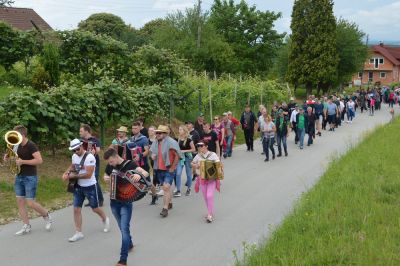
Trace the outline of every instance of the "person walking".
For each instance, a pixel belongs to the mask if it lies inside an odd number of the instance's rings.
[[[335,129],[337,119],[338,115],[339,114],[337,105],[331,99],[328,100],[327,111],[327,120],[329,124],[330,128],[329,131],[334,131]]]
[[[288,156],[287,145],[287,139],[289,132],[289,124],[287,119],[282,110],[280,110],[279,113],[277,120],[276,126],[278,149],[278,153],[277,157],[281,157],[282,155],[282,145],[283,145],[285,156]]]
[[[133,185],[123,177],[127,171],[135,170],[149,180],[149,173],[140,167],[134,162],[129,160],[125,160],[119,156],[115,149],[109,148],[104,154],[104,159],[108,162],[103,179],[107,182],[111,182],[111,176],[114,175],[115,189],[115,197],[110,199],[110,207],[120,230],[122,241],[120,254],[120,258],[116,266],[123,266],[127,265],[128,253],[133,250],[134,246],[130,230],[130,223],[132,218],[133,206],[133,198],[128,196],[126,192]],[[134,173],[133,176],[133,181],[138,182],[141,178],[140,174]]]
[[[269,161],[269,150],[271,150],[272,154],[272,159],[275,159],[275,153],[274,144],[276,128],[275,124],[272,121],[272,117],[268,114],[265,119],[265,123],[263,124],[263,128],[261,128],[261,132],[263,133],[263,150],[266,157],[264,161],[265,162]]]
[[[201,189],[203,196],[207,208],[207,212],[206,221],[211,224],[214,220],[215,213],[214,210],[214,193],[216,189],[220,192],[220,180],[216,179],[217,180],[211,179],[206,180],[200,171],[200,175],[196,178],[196,191]],[[220,162],[220,160],[217,154],[208,150],[208,141],[202,141],[197,144],[199,152],[193,160],[192,165],[194,169],[200,169],[200,162],[205,160],[215,162],[213,163]]]
[[[169,136],[169,130],[168,126],[161,125],[155,130],[156,134],[156,140],[152,144],[150,148],[151,156],[154,162],[154,169],[164,192],[163,203],[163,208],[160,214],[164,218],[168,216],[168,211],[173,208],[172,199],[172,193],[171,186],[175,177],[177,168],[179,161],[182,156],[179,146],[178,142]]]
[[[96,189],[97,189],[97,193],[99,200],[99,202],[100,208],[103,204],[104,199],[103,195],[100,183],[99,184],[100,163],[100,159],[99,155],[101,147],[101,144],[99,139],[93,136],[92,135],[92,130],[90,126],[86,124],[82,124],[80,127],[79,134],[85,150],[93,154],[96,160],[96,165],[94,174],[97,182]],[[88,202],[85,206],[86,207],[90,206]]]
[[[296,146],[299,140],[299,137],[297,127],[297,122],[296,118],[298,113],[299,113],[299,109],[298,105],[295,105],[295,109],[292,112],[290,117],[290,121],[292,129],[292,130],[295,134],[295,142]]]
[[[249,105],[246,105],[245,110],[242,114],[240,120],[244,133],[247,149],[247,151],[254,151],[254,144],[253,146],[254,140],[254,128],[257,122],[257,120]]]
[[[370,98],[370,116],[374,116],[375,106],[376,103],[375,98],[376,97],[372,96]]]
[[[192,168],[191,163],[193,158],[193,154],[196,150],[193,142],[190,136],[186,126],[182,125],[179,128],[179,134],[178,141],[179,147],[182,153],[183,153],[183,157],[177,165],[177,169],[175,181],[176,191],[173,195],[175,197],[181,197],[181,180],[184,167],[186,171],[186,176],[187,180],[185,184],[187,188],[185,195],[188,196],[191,194],[192,176]]]
[[[315,137],[315,126],[317,118],[313,112],[313,109],[310,107],[307,108],[306,121],[306,132],[308,135],[308,139],[307,146],[309,146],[313,144],[313,140]]]
[[[233,144],[233,140],[236,133],[236,129],[234,124],[229,118],[227,113],[222,114],[224,115],[222,125],[223,123],[225,133],[224,133],[226,145],[223,156],[224,158],[231,157],[233,148],[232,146]]]
[[[302,149],[304,148],[304,139],[306,131],[306,126],[307,124],[306,117],[304,114],[304,109],[302,108],[300,108],[299,112],[296,116],[297,125],[297,129],[299,138],[299,148]]]
[[[213,124],[211,125],[211,129],[217,134],[219,143],[219,151],[218,155],[221,157],[222,157],[222,153],[224,148],[224,144],[225,136],[224,137],[225,132],[224,127],[219,116],[215,116],[213,120]]]
[[[347,114],[347,123],[350,123],[351,124],[355,115],[355,105],[354,101],[350,98],[348,102],[347,103],[347,108],[346,106]]]
[[[96,160],[93,154],[85,150],[82,143],[79,139],[75,139],[70,142],[69,150],[73,152],[72,159],[72,163],[62,177],[63,180],[71,182],[76,181],[76,182],[73,188],[73,209],[75,229],[75,234],[67,240],[70,242],[75,242],[84,238],[82,231],[82,205],[86,197],[89,202],[89,206],[91,207],[93,212],[97,214],[102,220],[104,227],[103,231],[106,233],[110,231],[110,224],[109,217],[106,216],[100,205],[97,188],[97,181],[95,177]]]
[[[35,143],[29,140],[27,136],[28,132],[27,128],[21,125],[17,125],[13,130],[21,134],[22,138],[22,142],[16,148],[14,145],[14,150],[17,154],[16,164],[20,167],[20,171],[16,174],[15,179],[14,188],[16,196],[16,200],[18,208],[18,212],[23,224],[21,229],[14,234],[20,236],[27,234],[31,232],[31,227],[28,214],[26,207],[27,206],[31,208],[43,218],[45,222],[45,230],[50,231],[52,227],[53,220],[49,213],[49,211],[44,208],[35,200],[38,186],[38,181],[37,166],[43,163],[43,159],[39,150]],[[7,154],[2,158],[6,161],[10,160]]]

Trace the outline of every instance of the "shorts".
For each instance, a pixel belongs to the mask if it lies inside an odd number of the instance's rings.
[[[82,208],[83,203],[85,199],[86,198],[87,198],[89,202],[89,206],[93,209],[98,208],[99,206],[99,201],[96,187],[97,185],[98,184],[94,184],[94,185],[86,187],[83,187],[77,184],[73,194],[73,206],[76,208]]]
[[[336,115],[328,115],[328,116],[327,120],[329,124],[333,124],[336,123]]]
[[[14,188],[16,195],[16,197],[28,199],[33,200],[35,199],[36,195],[37,188],[38,178],[37,176],[25,176],[17,175],[15,179]]]
[[[320,124],[324,123],[323,122],[323,116],[324,115],[320,114],[317,116]]]
[[[159,182],[159,184],[164,184],[164,183],[172,185],[174,178],[176,174],[176,171],[172,172],[172,173],[167,170],[156,170],[156,174]]]

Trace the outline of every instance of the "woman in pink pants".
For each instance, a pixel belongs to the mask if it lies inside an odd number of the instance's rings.
[[[206,180],[198,176],[196,180],[195,191],[198,192],[200,187],[202,192],[206,205],[208,212],[206,219],[209,224],[214,220],[214,192],[216,189],[220,191],[220,180]],[[206,141],[201,141],[197,143],[198,151],[199,152],[192,161],[192,165],[194,169],[200,169],[200,161],[208,160],[216,162],[219,162],[220,160],[217,154],[208,150],[208,141],[204,140]]]

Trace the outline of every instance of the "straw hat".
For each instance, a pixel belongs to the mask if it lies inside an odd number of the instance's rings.
[[[155,132],[167,133],[168,135],[169,129],[168,127],[163,125],[159,125],[157,129],[156,128]]]
[[[128,133],[128,131],[127,127],[123,126],[119,126],[121,127],[119,128],[115,131],[122,132]]]

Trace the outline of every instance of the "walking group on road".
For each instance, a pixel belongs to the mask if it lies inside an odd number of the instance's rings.
[[[233,148],[239,125],[243,130],[247,152],[254,152],[254,139],[256,132],[260,134],[265,162],[289,155],[287,142],[291,131],[294,136],[294,141],[300,150],[304,150],[306,134],[308,138],[305,146],[312,146],[317,137],[321,137],[324,131],[333,132],[346,123],[350,125],[356,116],[358,108],[373,116],[376,110],[380,110],[383,102],[390,106],[390,113],[394,115],[394,105],[400,103],[399,91],[386,88],[380,88],[367,91],[361,90],[348,96],[334,95],[317,98],[311,95],[304,103],[295,102],[291,97],[289,104],[275,102],[269,112],[265,106],[260,105],[258,115],[252,112],[250,106],[246,106],[239,119],[236,119],[230,111],[214,117],[212,124],[205,121],[201,112],[195,122],[187,121],[180,126],[176,137],[171,127],[163,125],[144,127],[144,120],[140,119],[132,124],[130,138],[128,127],[122,126],[116,129],[116,136],[102,156],[107,163],[103,179],[110,184],[110,208],[120,230],[122,242],[118,266],[127,264],[128,254],[135,246],[130,230],[134,202],[144,198],[147,193],[151,195],[150,205],[157,205],[159,197],[163,197],[161,205],[160,217],[167,218],[173,209],[173,199],[184,195],[189,198],[193,190],[202,194],[207,212],[204,218],[208,224],[215,221],[214,195],[215,191],[220,191],[223,174],[222,158],[229,160],[233,155]],[[71,164],[61,177],[68,182],[68,190],[73,195],[73,219],[76,232],[67,240],[73,243],[84,238],[82,227],[83,221],[81,210],[85,204],[100,218],[103,233],[110,232],[110,218],[106,216],[103,205],[104,199],[99,180],[101,142],[92,135],[92,128],[88,125],[82,124],[79,129],[79,137],[70,141],[69,149],[72,153]],[[31,230],[26,205],[33,209],[43,217],[46,230],[51,231],[54,221],[48,211],[35,201],[37,186],[37,166],[43,161],[37,146],[27,138],[28,132],[25,126],[17,126],[13,129],[22,135],[22,142],[14,148],[18,158],[15,163],[21,167],[15,179],[15,188],[18,210],[24,226],[15,235],[29,234]],[[182,183],[184,171],[187,180]],[[184,192],[181,187],[186,187]]]

